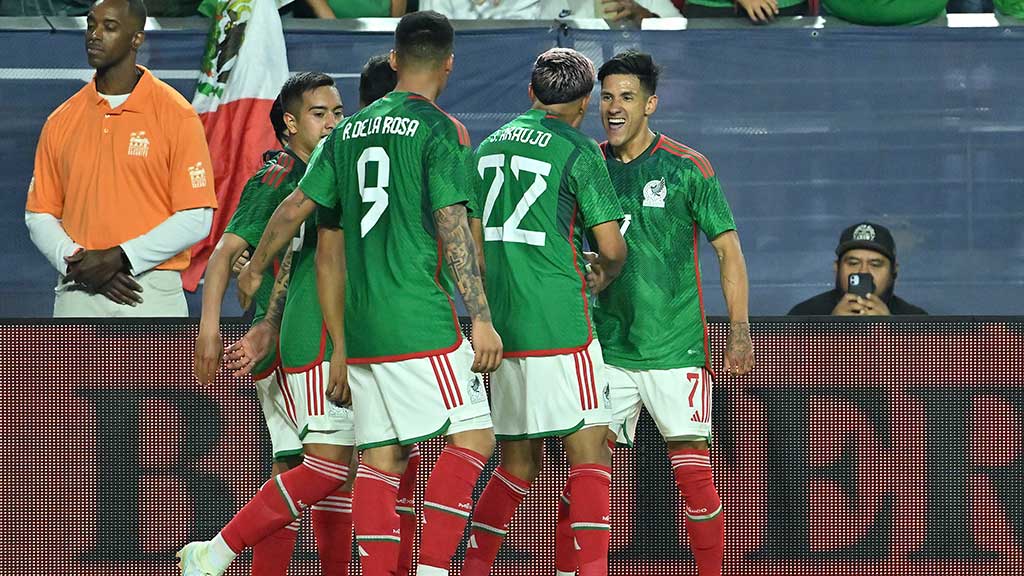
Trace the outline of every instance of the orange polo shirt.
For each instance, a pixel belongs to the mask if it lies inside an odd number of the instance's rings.
[[[26,211],[48,213],[63,221],[63,227],[72,240],[88,249],[107,249],[146,233],[178,211],[204,207],[217,208],[212,165],[203,127],[194,109],[178,92],[140,66],[142,76],[127,100],[114,110],[97,91],[93,80],[53,112],[43,127],[37,148],[32,182],[29,187]],[[156,267],[167,270],[184,270],[190,262],[190,248]]]

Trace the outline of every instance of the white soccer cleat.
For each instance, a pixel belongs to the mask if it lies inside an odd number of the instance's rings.
[[[225,570],[218,570],[214,567],[210,566],[208,561],[210,541],[199,541],[189,543],[176,553],[181,576],[221,576]]]

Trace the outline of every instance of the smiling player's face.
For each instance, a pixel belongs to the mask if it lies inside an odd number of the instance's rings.
[[[602,82],[600,107],[602,123],[609,142],[613,148],[620,148],[643,138],[648,131],[648,117],[653,113],[656,106],[657,97],[646,94],[637,76],[626,74],[613,74],[605,77]]]

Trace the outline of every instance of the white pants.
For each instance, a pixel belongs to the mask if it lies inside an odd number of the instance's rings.
[[[64,283],[64,278],[60,277],[56,286],[53,317],[58,318],[156,317],[188,317],[188,308],[182,287],[181,275],[179,271],[160,270],[151,270],[134,277],[143,289],[140,295],[143,301],[135,306],[124,305],[116,303],[99,294],[94,294],[78,285]]]

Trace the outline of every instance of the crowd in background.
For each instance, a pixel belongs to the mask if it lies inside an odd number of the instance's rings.
[[[422,8],[439,11],[454,19],[546,19],[560,17],[602,17],[599,8],[609,20],[638,24],[641,19],[652,17],[747,17],[758,22],[767,22],[778,17],[822,14],[865,25],[911,25],[929,21],[945,13],[997,13],[1024,19],[1024,0],[403,0],[296,0],[282,9],[284,15],[299,18],[325,18],[397,17]],[[90,0],[0,0],[0,16],[82,16],[89,10]],[[202,0],[148,0],[149,15],[157,17],[179,17],[198,16]],[[204,0],[211,4],[217,0]]]

